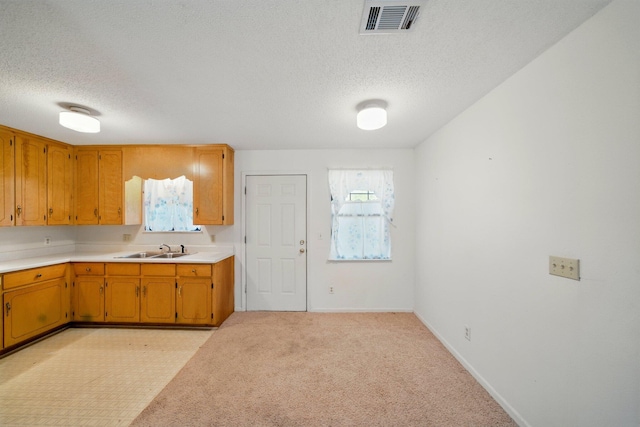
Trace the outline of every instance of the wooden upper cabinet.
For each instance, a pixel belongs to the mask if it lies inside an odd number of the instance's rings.
[[[16,206],[15,214],[16,218],[16,225],[47,225],[47,209],[46,202],[47,195],[46,142],[38,138],[28,135],[16,134],[16,159],[15,163],[16,171],[15,178],[16,198],[15,202]]]
[[[123,224],[123,195],[124,189],[123,176],[122,149],[115,150],[100,150],[99,156],[99,223],[107,225],[118,225]]]
[[[0,226],[10,226],[14,225],[15,191],[15,183],[14,179],[15,175],[15,139],[13,133],[0,128]]]
[[[98,150],[76,150],[75,175],[75,223],[82,225],[94,225],[98,224],[98,206],[99,200],[98,195],[99,191],[98,178]]]
[[[193,215],[195,225],[222,225],[233,224],[233,150],[228,147],[204,147],[195,149],[194,176],[194,210]]]
[[[72,151],[70,146],[49,144],[47,152],[47,168],[48,218],[48,225],[67,225],[71,223],[72,183],[73,185],[72,164]]]
[[[109,224],[118,225],[123,224],[123,188],[122,149],[101,150],[95,149],[76,149],[76,191],[75,206],[76,224],[83,225]]]

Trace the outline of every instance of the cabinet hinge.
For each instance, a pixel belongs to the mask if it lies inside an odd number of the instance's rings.
[[[223,214],[222,219],[223,222],[225,218]]]
[[[175,317],[177,320],[178,316],[177,311],[175,314]]]
[[[65,318],[68,318],[68,313],[65,313]]]
[[[215,284],[211,283],[211,289],[214,289],[214,285]]]
[[[45,153],[46,155],[47,150],[45,146],[43,149],[43,153]]]
[[[175,284],[175,288],[177,289],[178,285],[177,286],[177,281]]]
[[[223,152],[222,154],[222,159],[226,158],[225,157],[225,155]]]
[[[212,312],[211,314],[211,318],[213,321],[214,316]]]

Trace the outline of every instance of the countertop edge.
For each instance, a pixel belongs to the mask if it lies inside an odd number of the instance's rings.
[[[67,253],[29,258],[18,260],[5,261],[0,263],[0,274],[3,274],[28,269],[70,262],[89,262],[142,263],[171,264],[211,264],[219,262],[234,255],[233,250],[225,250],[221,251],[211,252],[204,251],[191,254],[178,258],[165,259],[151,258],[117,258],[134,253],[136,251],[111,252],[93,253],[95,252],[83,253]]]

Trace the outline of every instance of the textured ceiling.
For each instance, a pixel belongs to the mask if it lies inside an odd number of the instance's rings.
[[[75,144],[183,143],[187,144],[226,143],[238,149],[414,147],[606,5],[610,0],[428,0],[411,33],[361,36],[358,29],[365,0],[105,0],[0,1],[0,124]],[[68,103],[88,107],[101,119],[102,133],[80,134],[58,126],[58,112]],[[374,132],[355,128],[356,104],[373,97],[388,101],[389,125]]]

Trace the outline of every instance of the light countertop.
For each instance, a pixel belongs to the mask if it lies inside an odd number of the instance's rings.
[[[178,258],[120,258],[120,257],[140,252],[138,251],[104,252],[71,252],[13,260],[5,261],[0,262],[0,274],[15,271],[51,265],[68,262],[106,262],[139,263],[150,263],[191,264],[195,263],[202,264],[212,264],[223,260],[234,255],[232,248],[220,248],[219,250],[194,252]]]

